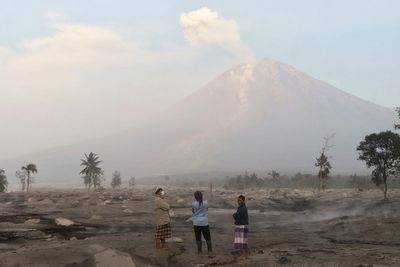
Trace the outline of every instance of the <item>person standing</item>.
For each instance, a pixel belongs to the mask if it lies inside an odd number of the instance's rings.
[[[210,231],[209,227],[208,218],[208,201],[203,199],[203,195],[200,191],[196,191],[194,194],[195,199],[192,203],[193,223],[194,230],[198,253],[202,253],[202,243],[201,234],[205,238],[207,244],[208,252],[212,252],[212,248]]]
[[[248,211],[245,202],[245,197],[241,194],[237,199],[238,207],[237,212],[233,214],[233,217],[235,221],[235,225],[234,244],[234,249],[240,251],[240,255],[239,259],[246,259],[249,257],[248,248]]]
[[[155,192],[155,219],[157,227],[156,228],[155,238],[156,242],[156,248],[159,250],[166,250],[166,239],[171,237],[170,217],[169,213],[170,209],[170,205],[164,200],[165,194],[164,190],[161,188],[157,188]]]

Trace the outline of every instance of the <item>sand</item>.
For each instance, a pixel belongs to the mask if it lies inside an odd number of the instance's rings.
[[[400,266],[400,190],[389,190],[389,201],[383,201],[383,194],[379,189],[359,191],[352,189],[328,190],[321,193],[315,190],[285,189],[254,189],[239,192],[216,188],[212,195],[204,187],[205,196],[210,201],[209,218],[214,252],[198,254],[193,233],[190,208],[193,192],[199,188],[182,188],[170,186],[166,188],[168,202],[172,205],[175,215],[172,219],[173,240],[168,243],[169,251],[155,251],[152,186],[139,186],[133,189],[109,190],[99,193],[83,190],[41,190],[28,193],[16,192],[0,194],[0,266],[39,266],[43,267],[86,266],[106,266],[112,263],[96,262],[105,255],[121,255],[120,262],[129,262],[129,255],[135,266],[337,266]],[[250,259],[241,261],[233,251],[233,214],[236,208],[236,197],[240,194],[246,194],[250,220],[249,244],[251,253]],[[118,256],[111,260],[115,263]]]

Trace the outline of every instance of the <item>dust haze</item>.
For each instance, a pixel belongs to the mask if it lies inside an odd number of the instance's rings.
[[[362,10],[364,24],[343,13],[342,21],[330,21],[338,7],[298,7],[300,16],[278,12],[282,5],[269,3],[267,16],[252,8],[253,16],[237,13],[238,4],[229,3],[229,9],[213,2],[214,8],[183,4],[176,10],[159,3],[160,10],[146,5],[127,8],[105,6],[99,2],[99,10],[83,18],[88,3],[81,3],[82,10],[76,7],[40,5],[41,20],[33,13],[24,17],[15,6],[7,6],[23,23],[15,23],[15,18],[4,17],[4,25],[13,20],[16,30],[0,30],[0,96],[0,267],[46,267],[269,266],[400,266],[400,107],[398,89],[398,50],[391,47],[399,41],[390,34],[399,22],[397,14],[380,19],[366,6]],[[208,215],[213,251],[200,251],[193,232],[192,202],[196,191],[201,191],[209,204]],[[237,197],[244,194],[249,214],[249,258],[243,258],[233,247],[235,225],[232,215],[238,207]],[[155,239],[155,192],[164,191],[163,199],[170,205],[171,238]],[[374,43],[387,44],[378,49]],[[308,14],[315,8],[321,11]]]

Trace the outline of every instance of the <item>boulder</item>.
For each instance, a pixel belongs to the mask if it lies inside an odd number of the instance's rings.
[[[56,225],[63,226],[69,226],[74,225],[74,222],[68,219],[64,218],[56,218],[55,221]]]
[[[94,266],[99,267],[136,267],[136,266],[132,259],[130,255],[126,253],[111,249],[106,250],[98,253],[93,256],[94,258]]]

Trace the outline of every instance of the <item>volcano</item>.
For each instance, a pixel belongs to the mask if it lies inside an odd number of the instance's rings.
[[[216,171],[235,171],[277,170],[283,173],[306,172],[315,172],[314,164],[326,136],[336,134],[331,141],[333,146],[328,152],[335,173],[345,173],[366,172],[364,165],[357,160],[356,147],[366,134],[392,128],[395,117],[394,111],[356,97],[312,77],[289,65],[268,59],[264,59],[256,62],[235,66],[156,117],[129,130],[110,136],[50,150],[5,163],[20,166],[28,161],[36,163],[40,171],[40,180],[63,181],[78,177],[80,168],[79,164],[83,154],[92,151],[98,154],[103,161],[103,168],[110,173],[114,170],[119,170],[125,175],[138,176]]]

